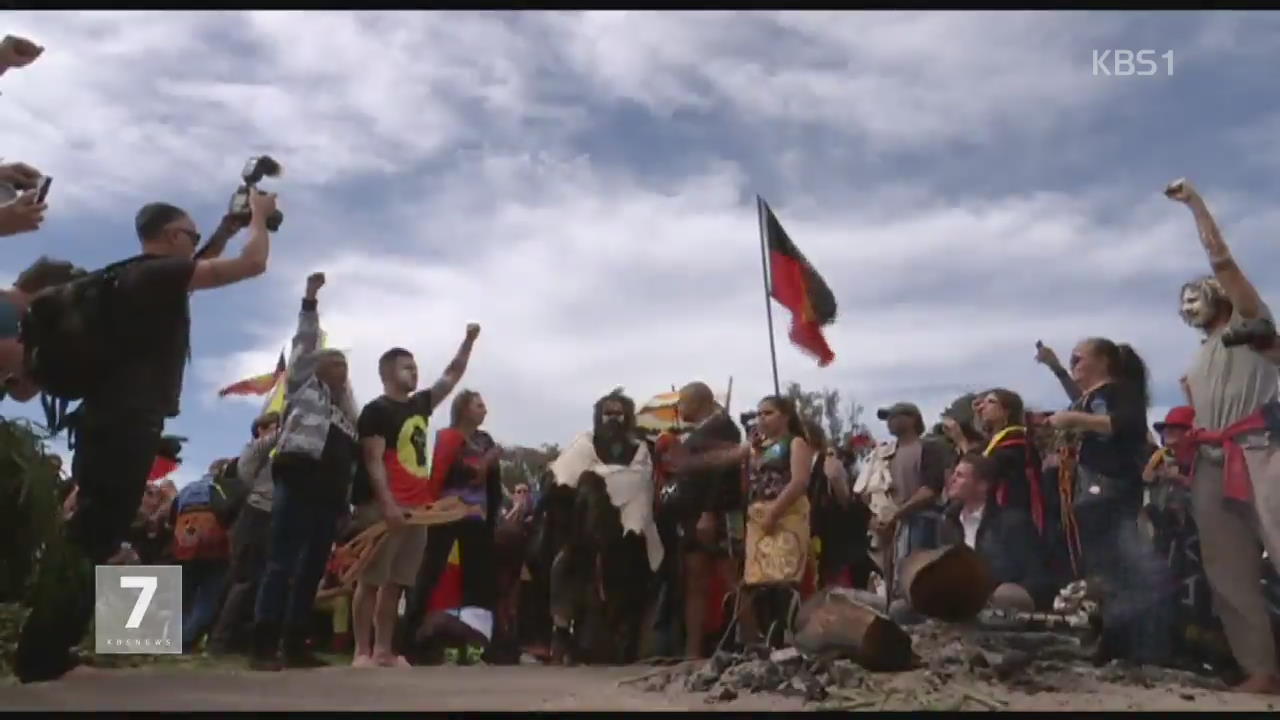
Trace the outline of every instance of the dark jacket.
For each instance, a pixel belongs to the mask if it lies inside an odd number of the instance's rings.
[[[1038,610],[1049,610],[1058,589],[1050,572],[1043,542],[1029,515],[1024,511],[987,503],[978,529],[975,549],[987,562],[997,584],[1012,583],[1022,587],[1032,596]],[[959,518],[961,506],[957,503],[947,508],[942,525],[942,546],[964,543],[964,530]]]

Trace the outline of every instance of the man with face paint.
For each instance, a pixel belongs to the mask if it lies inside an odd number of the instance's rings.
[[[1184,454],[1192,455],[1192,504],[1194,520],[1201,534],[1203,562],[1232,652],[1248,676],[1236,691],[1280,695],[1276,647],[1261,586],[1260,545],[1266,548],[1272,562],[1280,566],[1280,449],[1270,441],[1261,409],[1277,400],[1279,381],[1274,363],[1249,345],[1227,346],[1222,339],[1233,325],[1261,318],[1272,319],[1271,312],[1233,258],[1204,200],[1189,182],[1179,179],[1165,189],[1166,196],[1190,208],[1214,275],[1183,285],[1179,296],[1182,319],[1205,336],[1185,378],[1197,424],[1182,445]]]
[[[633,556],[640,562],[647,558],[650,572],[657,572],[665,553],[653,518],[653,465],[647,444],[640,441],[636,433],[635,403],[618,388],[598,401],[593,408],[593,430],[577,436],[550,466],[555,484],[578,489],[578,508],[593,506],[591,512],[575,515],[574,535],[580,540],[569,542],[579,551],[595,552],[603,566],[595,567],[580,556],[569,562],[569,548],[559,554],[551,571],[551,602],[553,621],[553,657],[561,657],[579,639],[569,632],[578,613],[578,604],[587,574],[600,581],[601,593],[617,592],[627,597],[609,597],[608,603],[621,602],[624,623],[643,612],[645,573],[630,563]],[[579,488],[583,476],[602,478],[608,501],[618,512],[616,521],[597,511],[596,496]],[[611,537],[599,537],[600,532],[613,532],[614,522],[620,523],[623,535],[619,544]],[[622,559],[611,565],[604,558],[616,547]],[[621,592],[613,581],[625,576],[628,592]],[[628,637],[623,642],[631,645],[636,638]],[[630,648],[618,648],[630,655]]]

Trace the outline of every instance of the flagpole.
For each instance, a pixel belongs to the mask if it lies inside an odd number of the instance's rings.
[[[762,268],[766,305],[766,309],[773,380],[776,395],[781,397],[773,324],[767,246],[767,233],[765,213],[765,203],[762,197],[757,194],[758,217],[761,245]]]

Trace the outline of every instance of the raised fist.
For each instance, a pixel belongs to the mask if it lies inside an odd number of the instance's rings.
[[[1176,201],[1185,203],[1196,197],[1198,194],[1196,190],[1189,181],[1184,178],[1180,178],[1170,183],[1165,189],[1164,194],[1169,198]]]
[[[25,38],[7,34],[0,42],[0,73],[9,68],[20,68],[31,64],[40,56],[44,48]]]
[[[261,222],[265,224],[272,213],[276,211],[277,207],[276,202],[277,197],[275,193],[266,193],[260,191],[255,188],[250,188],[249,197],[249,202],[252,220],[256,222]]]
[[[1050,348],[1044,345],[1041,341],[1036,341],[1036,354],[1035,358],[1037,362],[1052,368],[1060,366],[1060,362],[1055,352]]]
[[[481,329],[480,325],[476,323],[471,323],[467,325],[466,332],[466,339],[470,341],[474,341],[480,333]]]
[[[324,272],[316,272],[307,277],[306,284],[306,291],[308,296],[314,296],[325,284],[326,280]]]

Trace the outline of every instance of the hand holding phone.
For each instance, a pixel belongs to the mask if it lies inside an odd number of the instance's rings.
[[[38,182],[37,191],[36,204],[44,204],[52,182],[52,176],[42,176]]]

